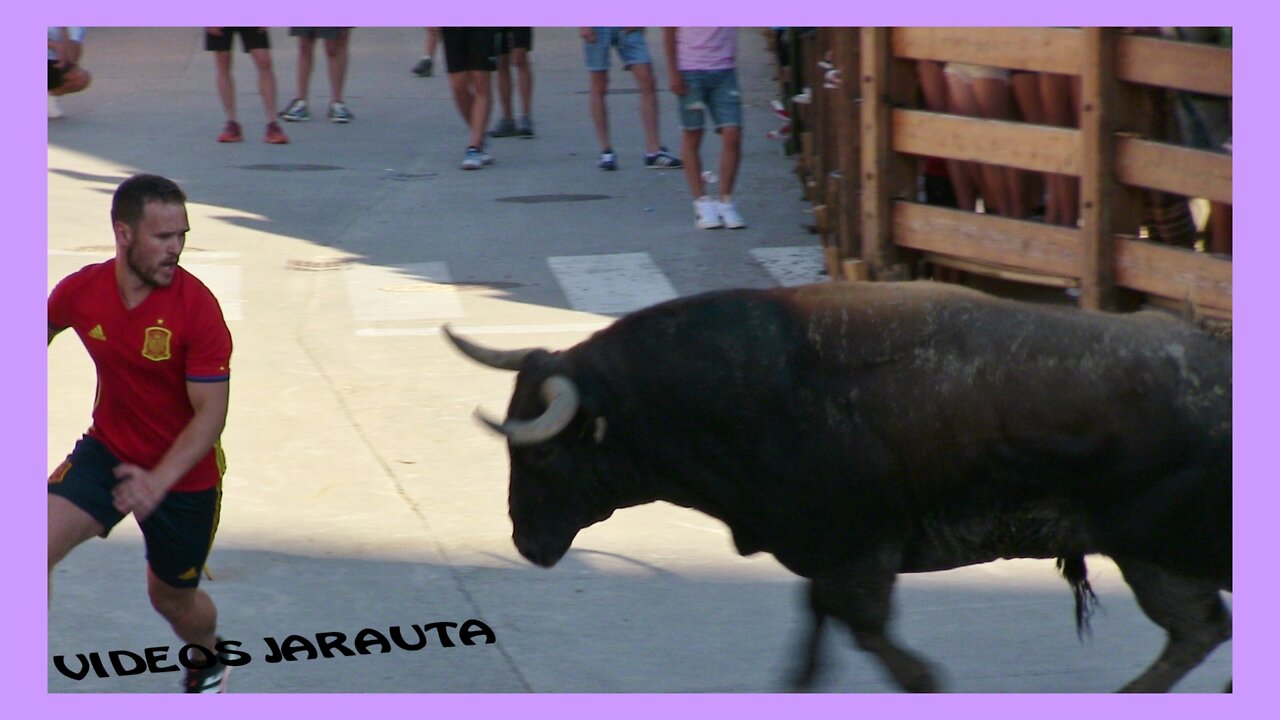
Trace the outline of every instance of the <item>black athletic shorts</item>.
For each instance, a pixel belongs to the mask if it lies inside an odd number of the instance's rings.
[[[445,27],[441,29],[448,73],[471,71],[496,71],[497,67],[496,60],[499,48],[499,28]]]
[[[222,27],[222,35],[214,35],[206,30],[205,35],[205,50],[210,51],[231,51],[234,36],[238,34],[241,38],[243,49],[246,53],[258,49],[270,49],[269,34],[267,28],[255,27]]]
[[[76,66],[70,64],[63,68],[57,67],[58,60],[48,60],[48,90],[51,91],[61,86],[64,82],[64,74]]]
[[[533,27],[506,27],[499,29],[499,55],[508,54],[515,49],[521,49],[532,52]]]
[[[192,588],[197,586],[217,528],[220,507],[221,485],[210,490],[190,492],[170,492],[152,514],[139,524],[145,540],[148,564],[157,577],[173,587]],[[101,523],[104,537],[125,517],[114,507],[112,490],[118,482],[112,471],[121,462],[99,441],[86,435],[76,445],[71,454],[48,478],[48,492],[66,499]]]

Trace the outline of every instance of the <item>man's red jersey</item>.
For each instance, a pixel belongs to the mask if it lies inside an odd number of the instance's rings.
[[[119,460],[154,469],[195,414],[186,390],[186,382],[229,382],[232,341],[218,302],[205,285],[179,265],[169,286],[154,288],[141,304],[126,310],[115,277],[115,259],[85,267],[60,281],[48,299],[48,324],[54,328],[74,328],[96,365],[98,378],[97,393],[89,435],[101,441]],[[215,487],[221,476],[221,449],[216,446],[170,489],[174,491],[197,491]]]

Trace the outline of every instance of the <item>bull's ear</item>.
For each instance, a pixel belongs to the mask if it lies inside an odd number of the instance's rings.
[[[596,444],[601,444],[605,438],[607,430],[607,423],[605,418],[602,416],[595,419],[593,427],[593,438]]]

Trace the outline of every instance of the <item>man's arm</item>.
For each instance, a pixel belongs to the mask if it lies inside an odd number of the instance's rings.
[[[113,491],[115,507],[123,513],[133,512],[138,521],[144,519],[157,507],[171,487],[175,484],[208,453],[218,440],[224,428],[229,402],[229,381],[216,382],[187,382],[187,392],[195,414],[156,466],[150,470],[125,462],[115,468],[114,473],[121,481]]]
[[[47,346],[51,343],[55,336],[62,332],[65,328],[61,327],[57,327],[49,323],[48,328],[48,339]]]

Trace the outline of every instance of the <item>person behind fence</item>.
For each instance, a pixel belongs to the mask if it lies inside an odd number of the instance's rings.
[[[48,117],[55,118],[62,117],[62,111],[56,98],[63,95],[79,92],[87,88],[91,81],[91,75],[79,64],[83,53],[83,44],[86,32],[84,27],[48,27]]]
[[[646,149],[643,160],[645,168],[658,169],[677,169],[682,167],[682,161],[670,152],[660,141],[658,103],[652,59],[647,44],[644,28],[600,27],[581,27],[579,34],[583,41],[586,64],[590,79],[590,111],[601,150],[598,166],[601,170],[612,171],[617,169],[617,156],[611,143],[607,103],[611,49],[617,52],[624,69],[632,72],[640,97],[640,115],[645,136]]]
[[[283,120],[294,122],[310,120],[309,101],[309,87],[314,61],[314,49],[317,38],[323,40],[330,88],[330,102],[327,117],[332,123],[350,123],[354,118],[344,101],[343,94],[349,61],[350,27],[291,27],[288,34],[298,38],[297,95],[280,115]]]
[[[1179,141],[1185,146],[1219,153],[1232,154],[1232,98],[1187,91],[1173,91],[1171,96]],[[1228,255],[1232,254],[1232,203],[1210,200],[1209,207],[1207,249],[1211,252]],[[1232,27],[1161,27],[1160,36],[1170,39],[1214,45],[1230,49],[1232,45]]]
[[[672,92],[678,96],[681,125],[683,129],[682,155],[686,179],[694,199],[695,226],[702,229],[723,228],[737,229],[747,227],[732,196],[741,159],[742,109],[736,67],[736,27],[699,28],[664,28],[664,42]],[[699,154],[707,115],[721,139],[718,198],[708,195]]]
[[[498,92],[502,115],[490,132],[491,137],[502,137],[519,136],[525,138],[534,138],[531,106],[533,91],[533,76],[529,57],[533,43],[533,27],[503,27],[499,32],[500,45],[498,58],[497,77]],[[514,117],[512,67],[515,67],[516,80],[522,113],[518,120]]]
[[[146,174],[132,176],[117,187],[110,210],[116,255],[105,262],[89,265],[59,281],[47,299],[48,343],[69,327],[79,336],[96,367],[98,383],[91,425],[68,457],[48,478],[48,558],[50,600],[54,567],[76,547],[95,536],[104,537],[130,512],[142,531],[147,559],[146,582],[151,604],[183,642],[206,649],[204,654],[188,648],[183,689],[190,693],[216,693],[225,690],[225,667],[216,660],[217,610],[211,598],[197,587],[217,528],[225,462],[219,440],[227,417],[232,339],[216,298],[202,283],[178,264],[189,228],[185,194],[169,179]]]
[[[218,93],[227,119],[223,130],[217,139],[223,143],[239,142],[243,140],[243,131],[237,119],[236,95],[232,70],[232,48],[235,36],[240,35],[243,51],[251,57],[257,70],[258,86],[268,121],[264,141],[270,144],[287,144],[289,139],[276,121],[277,86],[272,63],[268,28],[262,27],[207,27],[205,35],[205,49],[215,54]]]
[[[498,38],[499,27],[443,27],[442,33],[449,79],[456,106],[469,130],[469,141],[460,166],[463,170],[478,170],[494,161],[486,144],[486,131],[492,105],[491,77],[497,66]]]

